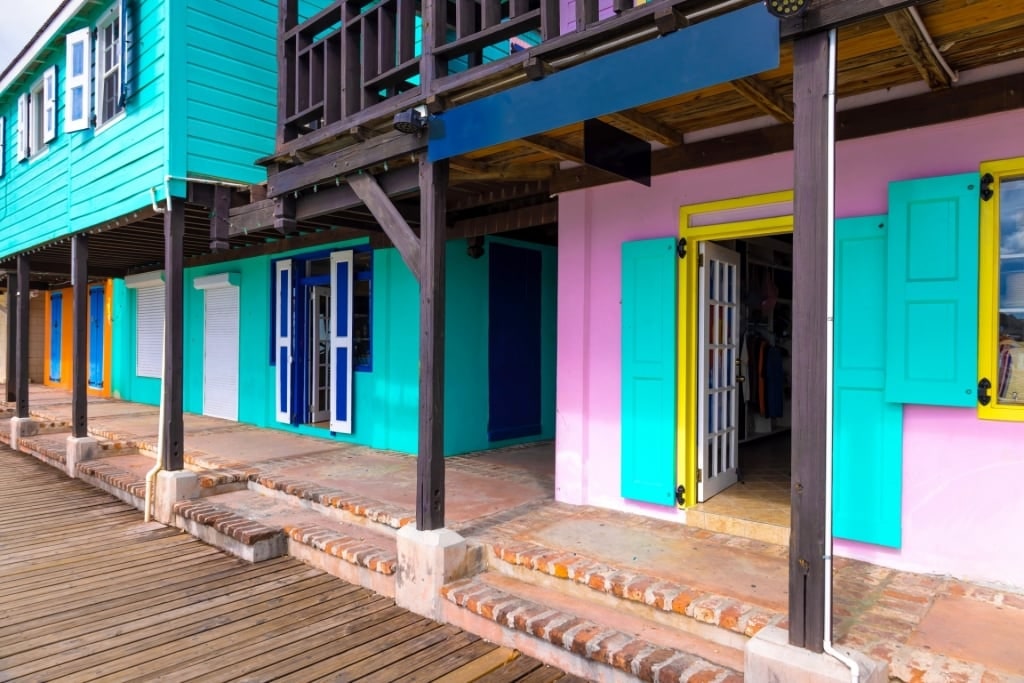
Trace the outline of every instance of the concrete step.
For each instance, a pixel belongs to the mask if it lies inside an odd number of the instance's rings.
[[[207,542],[249,561],[255,562],[287,554],[349,582],[361,585],[389,597],[394,597],[394,576],[397,566],[397,551],[394,536],[363,525],[348,524],[308,509],[291,500],[271,497],[247,490],[213,495],[198,499],[182,501],[175,505],[176,525]]]
[[[623,567],[589,558],[578,552],[554,549],[529,541],[511,541],[507,543],[491,542],[485,555],[491,571],[538,587],[560,593],[577,600],[598,604],[623,614],[631,614],[741,651],[747,640],[769,624],[787,628],[788,621],[784,612],[654,575],[641,573],[636,567]]]
[[[490,570],[471,578],[450,583],[442,588],[444,614],[447,621],[495,642],[519,649],[527,654],[579,676],[602,681],[638,680],[665,683],[712,681],[719,683],[737,683],[742,680],[743,649],[726,646],[596,602],[582,601],[557,590],[524,582]]]

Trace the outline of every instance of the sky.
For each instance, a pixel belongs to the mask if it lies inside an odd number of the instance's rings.
[[[3,9],[3,19],[0,23],[0,71],[3,71],[53,12],[59,4],[61,0],[0,0],[0,5]]]

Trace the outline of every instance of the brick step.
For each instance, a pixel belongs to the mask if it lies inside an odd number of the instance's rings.
[[[107,492],[139,510],[145,510],[145,477],[130,469],[122,467],[105,459],[99,459],[78,463],[78,478],[91,485]]]
[[[770,624],[788,629],[788,620],[785,612],[658,577],[637,572],[635,568],[627,568],[588,558],[577,552],[552,549],[532,542],[516,541],[507,543],[493,542],[485,556],[492,571],[587,602],[594,602],[619,611],[632,614],[741,650],[748,639]]]
[[[248,488],[270,498],[284,500],[343,523],[364,526],[374,531],[385,533],[393,537],[399,528],[415,521],[415,512],[350,492],[332,487],[326,487],[314,482],[279,477],[271,472],[260,472],[252,477]]]
[[[332,519],[289,500],[265,496],[257,492],[245,490],[225,493],[177,503],[174,508],[177,516],[176,525],[205,541],[252,562],[287,554],[349,582],[358,584],[390,597],[394,597],[394,576],[397,566],[396,542],[392,535],[369,528]]]
[[[737,683],[742,680],[743,650],[723,645],[608,606],[581,600],[552,589],[527,583],[492,571],[451,583],[442,588],[445,620],[498,643],[516,647],[527,654],[577,675],[601,681],[637,680],[661,683]]]

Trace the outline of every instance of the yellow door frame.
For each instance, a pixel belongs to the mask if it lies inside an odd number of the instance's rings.
[[[696,450],[697,404],[697,354],[698,310],[695,296],[698,291],[699,266],[697,257],[701,243],[705,241],[750,238],[792,233],[793,229],[792,205],[793,191],[782,191],[702,203],[681,207],[679,237],[686,240],[687,254],[683,261],[678,280],[678,351],[679,355],[677,389],[677,480],[685,486],[684,507],[696,505],[698,458]],[[707,224],[695,225],[695,218],[702,216],[714,218],[720,215],[723,221]],[[769,213],[766,217],[728,219],[730,213],[738,214]],[[769,208],[779,206],[783,212],[773,215]]]

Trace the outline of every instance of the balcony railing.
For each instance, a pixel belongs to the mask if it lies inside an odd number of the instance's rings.
[[[574,8],[560,7],[566,0],[341,0],[333,2],[304,21],[299,22],[299,0],[280,0],[279,29],[279,102],[278,153],[313,146],[355,128],[383,120],[396,111],[424,102],[428,97],[483,76],[493,76],[502,71],[502,62],[560,36],[560,11],[570,11],[576,33],[645,5],[644,12],[652,14],[657,5],[672,5],[686,0],[576,0]],[[309,136],[305,141],[295,142],[300,136]],[[436,15],[433,22],[424,12]]]

